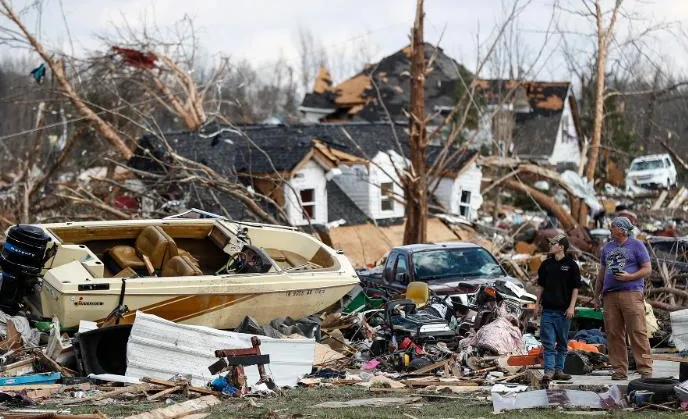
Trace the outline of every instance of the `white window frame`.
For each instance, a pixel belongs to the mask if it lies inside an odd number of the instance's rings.
[[[394,182],[381,182],[380,185],[380,212],[391,212],[395,210],[394,189]],[[388,194],[384,194],[383,187],[385,185],[389,185],[389,190]],[[385,209],[384,206],[386,204],[391,204],[391,209]]]
[[[468,219],[471,215],[471,207],[472,191],[460,189],[459,192],[458,211],[460,216],[466,217]],[[468,194],[468,199],[465,203],[463,199],[464,192]],[[464,210],[465,214],[461,211]]]
[[[301,216],[304,220],[307,220],[309,216],[311,220],[316,218],[316,188],[312,188],[307,188],[299,189],[299,200],[300,204]],[[306,191],[312,191],[312,201],[303,201],[302,193]],[[311,208],[312,215],[307,216],[306,208],[308,207]]]

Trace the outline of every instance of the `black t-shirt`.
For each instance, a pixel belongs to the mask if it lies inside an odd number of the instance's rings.
[[[557,310],[565,311],[570,304],[573,290],[581,287],[580,272],[577,263],[568,255],[559,261],[552,257],[545,260],[540,267],[538,273],[538,283],[543,289],[541,296],[541,303],[544,309]]]

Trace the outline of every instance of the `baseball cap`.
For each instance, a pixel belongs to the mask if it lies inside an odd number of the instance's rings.
[[[558,243],[564,247],[564,249],[568,249],[569,247],[569,241],[566,235],[562,233],[559,233],[553,237],[548,240],[550,244]]]

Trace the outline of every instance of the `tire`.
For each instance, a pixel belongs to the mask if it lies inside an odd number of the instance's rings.
[[[653,403],[663,403],[672,400],[676,398],[674,387],[675,386],[680,384],[679,380],[668,378],[642,378],[640,379],[633,380],[628,383],[627,393],[638,390],[646,390],[654,393],[652,400]]]

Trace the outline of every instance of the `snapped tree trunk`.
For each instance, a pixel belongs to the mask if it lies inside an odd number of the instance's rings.
[[[423,0],[417,0],[416,15],[412,33],[411,72],[411,90],[410,94],[411,112],[409,116],[410,128],[410,153],[411,167],[405,172],[405,177],[402,181],[405,187],[406,205],[406,221],[403,240],[404,244],[423,243],[427,241],[428,191],[428,183],[426,177],[426,157],[427,135],[425,123],[424,96],[425,60],[423,34]]]
[[[504,185],[514,190],[528,194],[542,207],[552,213],[562,225],[565,230],[571,229],[577,226],[576,220],[561,206],[549,196],[523,183],[511,179],[504,182]]]
[[[602,130],[604,115],[605,83],[605,72],[609,43],[613,34],[614,26],[621,4],[623,0],[616,0],[614,7],[611,13],[610,21],[607,27],[604,26],[604,14],[601,9],[600,0],[595,0],[595,14],[597,46],[596,74],[594,103],[593,130],[591,143],[586,171],[586,177],[588,181],[593,182],[595,177],[601,143]],[[581,203],[578,218],[578,222],[583,225],[587,225],[588,209],[586,205]]]

